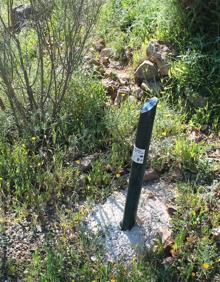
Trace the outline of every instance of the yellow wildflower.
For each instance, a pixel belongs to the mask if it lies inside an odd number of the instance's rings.
[[[209,264],[207,263],[203,263],[202,266],[203,269],[208,269],[209,268]]]
[[[121,176],[118,172],[116,175],[117,179],[118,178]]]
[[[192,272],[192,277],[195,277],[196,275],[196,273],[194,272]]]
[[[76,162],[75,160],[76,164],[80,165],[78,164],[80,164],[80,160],[76,160]]]
[[[110,282],[117,282],[116,279],[111,279]]]
[[[35,136],[34,135],[31,139],[32,141],[36,141],[37,137]]]
[[[187,242],[192,243],[193,241],[193,237],[189,236],[188,238],[187,236]]]

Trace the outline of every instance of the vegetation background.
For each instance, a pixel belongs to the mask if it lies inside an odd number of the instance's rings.
[[[220,256],[219,247],[220,200],[219,187],[219,159],[210,157],[211,153],[219,151],[220,101],[220,4],[218,0],[203,1],[199,0],[119,0],[93,1],[73,0],[27,1],[38,14],[32,15],[31,24],[13,31],[10,10],[24,1],[2,0],[0,11],[0,197],[0,245],[0,281],[81,281],[219,281]],[[100,73],[83,69],[84,58],[92,44],[96,43],[101,37],[108,46],[116,49],[118,60],[122,60],[125,49],[133,49],[133,56],[127,70],[133,71],[145,57],[146,47],[150,41],[154,39],[169,43],[176,51],[168,77],[162,79],[162,89],[158,94],[160,101],[153,136],[154,149],[148,164],[162,176],[177,184],[178,196],[175,203],[176,209],[172,219],[173,234],[169,252],[159,238],[154,249],[129,265],[122,264],[104,263],[104,254],[102,248],[91,235],[84,232],[81,223],[93,205],[104,201],[114,190],[126,189],[126,180],[123,176],[129,172],[132,146],[140,104],[156,93],[146,92],[142,100],[136,103],[127,100],[118,106],[112,105],[100,80]],[[17,250],[9,257],[9,247],[6,238],[12,222],[22,226],[24,235],[28,237],[30,232],[36,232],[36,225],[44,236],[41,244],[34,249],[27,260],[16,259]],[[81,164],[84,156],[96,156],[89,171],[83,172]],[[191,139],[193,134],[198,135],[196,140]],[[166,263],[167,256],[171,258],[170,263]],[[24,226],[25,221],[29,229]]]

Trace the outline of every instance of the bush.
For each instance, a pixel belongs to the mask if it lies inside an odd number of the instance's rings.
[[[61,109],[63,100],[68,92],[70,82],[73,74],[81,63],[87,41],[94,25],[101,5],[99,0],[91,1],[75,0],[65,1],[61,0],[43,1],[29,1],[32,12],[29,26],[23,27],[19,26],[19,29],[15,29],[11,25],[13,10],[12,11],[11,1],[6,0],[1,4],[0,17],[0,48],[1,52],[0,61],[0,80],[4,90],[3,92],[8,102],[8,104],[14,116],[16,124],[20,132],[26,130],[32,133],[32,126],[46,120],[49,114],[53,122],[59,114]]]

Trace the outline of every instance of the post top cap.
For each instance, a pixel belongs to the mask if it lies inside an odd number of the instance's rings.
[[[145,112],[149,111],[156,106],[159,100],[158,98],[155,97],[151,98],[148,102],[144,103],[144,104],[141,110],[141,113],[147,113]]]

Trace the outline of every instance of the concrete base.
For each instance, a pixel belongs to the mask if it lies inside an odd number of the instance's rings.
[[[154,244],[154,243],[159,234],[164,242],[171,234],[171,232],[169,223],[170,217],[167,211],[167,204],[169,201],[172,194],[173,186],[168,186],[163,182],[159,182],[143,187],[138,209],[137,224],[129,231],[121,231],[120,224],[123,217],[126,196],[126,192],[116,192],[109,197],[103,205],[98,205],[92,210],[87,219],[87,223],[88,229],[98,236],[103,242],[104,247],[106,251],[106,259],[113,262],[120,261],[130,261],[133,257],[137,257],[143,254],[146,249],[150,249]]]

